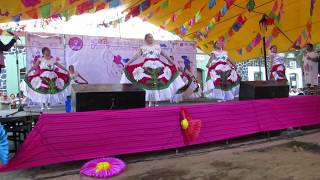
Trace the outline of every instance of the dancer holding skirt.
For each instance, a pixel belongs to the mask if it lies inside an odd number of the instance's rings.
[[[281,57],[277,51],[277,47],[276,45],[272,45],[270,48],[269,54],[270,62],[270,67],[271,65],[270,72],[270,80],[282,81],[286,81],[286,77],[285,72],[286,69],[284,63],[284,59],[282,56]]]
[[[155,44],[153,37],[150,33],[145,36],[145,41],[146,45],[141,47],[138,51],[127,63],[124,68],[124,74],[122,75],[121,82],[123,84],[131,83],[137,87],[146,90],[146,101],[148,101],[150,106],[156,105],[156,102],[161,101],[170,100],[175,93],[182,87],[184,86],[184,83],[178,72],[174,62],[173,58],[166,55],[161,49],[159,44]],[[144,57],[144,62],[137,64],[131,64],[141,56]],[[170,64],[168,64],[160,60],[161,55],[166,59],[167,59]]]
[[[218,99],[218,101],[223,101],[232,100],[239,95],[240,75],[236,72],[236,68],[231,62],[228,55],[227,51],[223,51],[223,43],[218,41],[214,45],[216,50],[212,52],[209,60],[207,65],[208,71],[206,83],[204,85],[204,93],[208,98]]]

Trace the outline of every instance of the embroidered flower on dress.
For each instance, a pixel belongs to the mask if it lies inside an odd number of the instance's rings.
[[[238,78],[238,76],[237,72],[233,70],[232,72],[231,70],[231,73],[229,77],[228,76],[228,80],[231,80],[232,82],[236,82]]]
[[[159,79],[163,78],[163,77],[168,80],[170,80],[172,76],[172,73],[170,68],[169,67],[165,67],[163,71],[163,75],[162,73],[158,78]]]
[[[42,81],[40,77],[36,77],[32,79],[31,82],[30,81],[32,87],[36,89],[40,88],[42,83]]]
[[[277,71],[284,71],[284,67],[281,65],[277,67]]]
[[[226,72],[225,71],[231,70],[231,67],[229,65],[225,64],[219,64],[216,68],[217,72],[219,70]]]
[[[45,72],[41,73],[40,77],[43,77],[51,79],[57,78],[57,74],[55,72],[51,71],[43,71]]]
[[[63,80],[64,79],[58,78],[57,78],[55,82],[56,87],[59,89],[63,89],[65,84]]]
[[[189,79],[185,76],[183,76],[182,81],[183,79],[184,83],[188,83]]]
[[[148,68],[155,69],[164,67],[164,64],[159,61],[155,61],[149,60],[150,61],[146,61],[143,65],[144,68]]]
[[[213,71],[210,71],[210,76],[213,81],[214,81],[219,77],[215,70],[211,70]]]
[[[135,80],[138,81],[145,77],[150,77],[150,76],[144,73],[144,69],[142,67],[138,67],[134,69],[132,73]]]

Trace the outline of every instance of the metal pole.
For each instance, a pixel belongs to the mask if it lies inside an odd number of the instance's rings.
[[[264,57],[265,71],[265,76],[266,82],[268,79],[268,75],[267,66],[267,62],[266,47],[265,40],[265,36],[263,36],[263,49]]]

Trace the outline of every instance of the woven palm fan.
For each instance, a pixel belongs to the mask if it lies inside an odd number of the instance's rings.
[[[188,142],[192,141],[198,138],[201,128],[201,120],[197,119],[193,119],[191,115],[186,109],[182,108],[180,114],[180,119],[181,127],[184,133],[185,137],[187,141]]]
[[[126,164],[121,160],[116,158],[110,157],[106,157],[108,158],[101,158],[92,160],[88,162],[83,165],[80,171],[80,173],[86,176],[98,178],[109,178],[117,175],[121,173],[126,169]]]
[[[6,131],[4,129],[2,125],[0,125],[0,164],[6,164],[8,163],[9,155],[9,145],[8,143]]]

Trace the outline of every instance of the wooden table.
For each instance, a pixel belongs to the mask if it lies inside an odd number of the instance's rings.
[[[4,127],[7,132],[9,141],[13,141],[14,145],[14,149],[9,151],[12,152],[16,152],[18,148],[18,144],[20,144],[23,142],[27,135],[32,129],[35,125],[41,113],[37,112],[33,112],[23,111],[10,116],[9,114],[11,114],[17,111],[18,110],[2,110],[1,113],[0,122]]]

